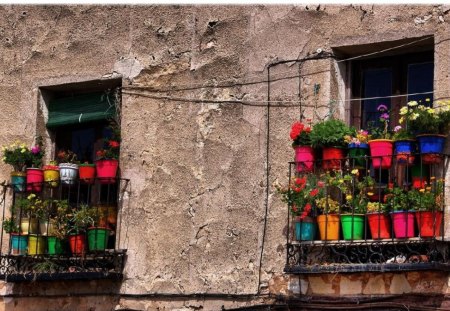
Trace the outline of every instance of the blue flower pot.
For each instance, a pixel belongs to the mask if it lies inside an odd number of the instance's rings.
[[[11,253],[14,255],[25,255],[27,254],[28,242],[28,237],[27,235],[23,235],[11,234]]]
[[[414,158],[414,154],[416,151],[416,145],[414,140],[400,140],[394,142],[394,145],[397,163],[401,165],[413,165],[415,157]]]
[[[419,135],[415,138],[418,140],[420,153],[422,154],[422,162],[425,164],[431,164],[440,163],[442,160],[442,152],[443,154],[446,139],[447,135],[439,135],[425,134],[423,135]]]
[[[315,221],[310,217],[306,217],[301,221],[296,221],[295,224],[295,236],[297,241],[310,241],[315,239],[316,232],[317,228]]]
[[[13,190],[16,192],[24,192],[26,188],[25,189],[26,183],[26,174],[22,173],[13,172],[11,175],[11,185],[13,186]]]

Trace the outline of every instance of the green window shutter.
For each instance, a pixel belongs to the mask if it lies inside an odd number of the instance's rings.
[[[114,116],[116,111],[114,98],[112,93],[108,94],[104,92],[97,93],[86,94],[70,97],[54,99],[49,102],[48,109],[48,118],[47,127],[51,128],[59,126],[84,123],[94,121],[105,120]]]

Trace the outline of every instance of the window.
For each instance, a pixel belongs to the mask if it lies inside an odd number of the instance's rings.
[[[368,129],[369,122],[377,123],[378,114],[376,109],[381,104],[386,105],[392,112],[394,122],[399,119],[399,109],[409,101],[413,100],[425,102],[426,97],[433,101],[433,72],[434,68],[433,51],[377,58],[366,60],[356,60],[351,64],[352,70],[352,98],[364,98],[359,102],[353,102],[351,109],[351,123],[358,128]],[[398,96],[394,96],[404,94],[417,94],[419,95]]]

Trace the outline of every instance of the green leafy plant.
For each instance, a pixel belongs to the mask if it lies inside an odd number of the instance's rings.
[[[86,231],[87,228],[94,225],[94,218],[93,209],[89,207],[89,206],[85,204],[81,204],[78,208],[74,208],[68,216],[68,224],[69,222],[68,234],[79,234]]]
[[[381,104],[377,107],[377,111],[378,111],[380,115],[378,121],[372,121],[368,122],[368,129],[371,136],[371,139],[390,139],[392,138],[392,134],[389,128],[390,117],[389,112],[389,111],[386,105],[382,104]]]
[[[410,210],[410,204],[408,196],[408,193],[403,189],[399,187],[394,187],[391,189],[387,189],[387,193],[385,196],[386,203],[388,204],[390,209],[393,211],[406,211]]]
[[[442,209],[443,196],[444,188],[443,180],[439,180],[433,184],[427,187],[420,189],[413,189],[408,192],[408,198],[411,204],[416,211],[436,211]]]
[[[42,163],[45,152],[43,146],[43,140],[41,136],[39,136],[36,141],[36,143],[31,149],[30,158],[31,166],[35,168],[39,168],[42,167]]]
[[[392,139],[396,141],[403,140],[410,140],[415,138],[412,132],[403,127],[399,125],[394,128],[394,133],[392,137]]]
[[[119,126],[114,123],[112,123],[108,128],[111,133],[110,137],[104,139],[103,146],[104,147],[96,152],[97,159],[114,159],[118,160],[119,159],[120,151],[120,145],[121,139],[120,134],[120,130]]]
[[[30,165],[31,161],[31,150],[23,142],[17,141],[12,144],[8,146],[2,146],[3,155],[2,159],[4,163],[13,166],[14,171],[17,172],[25,171],[25,168]]]
[[[282,201],[289,205],[293,216],[299,216],[303,218],[311,214],[313,206],[316,200],[323,196],[325,184],[314,175],[307,175],[309,176],[297,177],[292,178],[288,187],[284,187],[276,185],[277,190],[282,196]]]
[[[73,151],[69,150],[61,150],[57,152],[56,158],[56,162],[60,164],[63,163],[77,163],[77,156]]]
[[[450,129],[450,100],[438,101],[434,104],[439,108],[432,108],[422,104],[420,104],[416,101],[411,101],[405,106],[400,109],[401,118],[399,119],[400,124],[406,123],[411,132],[417,135],[422,134],[443,134],[447,135]]]
[[[19,232],[19,228],[17,224],[14,220],[13,218],[6,218],[3,222],[3,230],[7,233],[17,233]]]
[[[61,240],[65,238],[68,232],[69,226],[69,218],[70,208],[68,200],[53,200],[53,204],[55,208],[55,213],[53,214],[51,219],[53,224],[51,231],[50,230],[49,235],[54,236]]]
[[[350,136],[355,136],[356,134],[355,129],[348,127],[343,121],[336,119],[328,119],[328,120],[320,122],[314,125],[311,131],[310,137],[312,146],[315,147],[344,147],[348,145],[343,137]]]
[[[389,211],[389,206],[380,202],[368,202],[367,205],[367,213],[388,213]]]

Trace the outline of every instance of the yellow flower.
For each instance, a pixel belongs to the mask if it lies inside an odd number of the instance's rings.
[[[423,193],[425,192],[425,188],[424,190],[423,188],[419,190],[422,194]]]
[[[339,179],[338,183],[339,182],[341,184],[345,181],[343,179]]]
[[[375,194],[372,192],[368,192],[367,195],[369,196],[373,196]]]
[[[419,116],[419,114],[417,113],[413,113],[411,116],[411,120],[416,120]]]
[[[354,169],[350,172],[354,175],[358,175],[359,173],[358,169]]]
[[[24,148],[23,149],[22,148],[20,152],[22,153],[25,153],[26,151],[26,149]]]
[[[417,101],[411,101],[406,104],[411,107],[416,106],[418,105]]]
[[[428,191],[431,191],[431,187],[426,187],[427,192]]]
[[[400,111],[400,115],[404,115],[407,114],[408,110],[408,107],[405,106],[401,108]]]
[[[431,176],[430,179],[431,180],[435,180],[437,178],[435,176]]]
[[[346,200],[348,201],[352,199],[352,194],[351,196],[350,194],[346,196]]]
[[[426,102],[430,102],[430,98],[426,98],[425,100]]]
[[[431,114],[435,113],[435,110],[431,108],[429,108],[428,107],[427,112]]]
[[[30,200],[36,197],[36,195],[32,193],[33,194],[31,194],[26,198],[29,200]]]
[[[404,121],[404,119],[402,116],[399,120],[399,122],[401,125]]]

